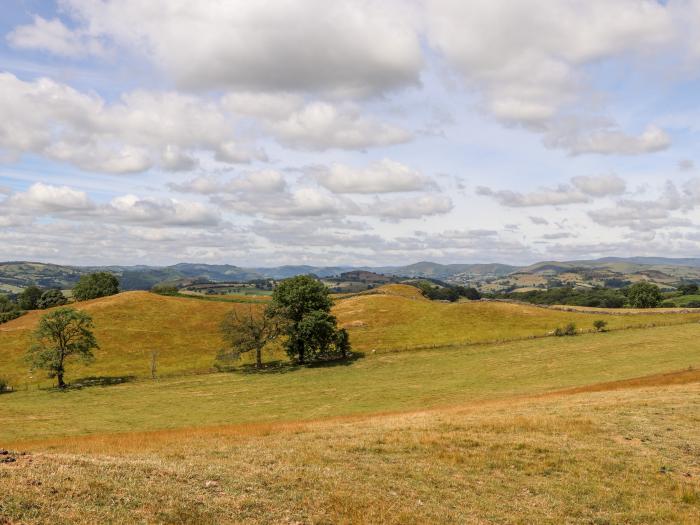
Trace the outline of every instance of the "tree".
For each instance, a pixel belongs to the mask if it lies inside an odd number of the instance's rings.
[[[633,284],[628,290],[627,294],[631,306],[635,308],[654,308],[662,301],[662,294],[657,286],[647,282],[643,281]]]
[[[64,376],[66,360],[72,357],[80,358],[85,362],[91,362],[94,358],[92,350],[99,348],[92,330],[93,324],[91,317],[87,313],[67,307],[61,307],[46,314],[42,317],[36,330],[33,335],[34,341],[27,354],[27,360],[32,369],[46,369],[50,378],[56,377],[58,388],[65,388]]]
[[[316,358],[328,356],[341,350],[347,355],[350,349],[349,339],[345,336],[338,336],[337,320],[330,313],[332,303],[328,288],[322,283],[311,276],[297,276],[281,282],[274,290],[272,301],[266,312],[268,316],[279,319],[283,331],[286,336],[285,348],[289,356],[301,364]]]
[[[119,281],[113,274],[106,272],[99,272],[88,274],[81,277],[73,290],[73,295],[78,301],[82,301],[112,295],[119,293]]]
[[[18,304],[21,310],[34,310],[38,308],[38,302],[42,295],[42,291],[38,286],[31,285],[23,290],[18,297]]]
[[[0,313],[10,313],[18,311],[18,305],[14,302],[8,297],[4,295],[0,295]]]
[[[682,295],[693,295],[698,294],[699,290],[698,284],[694,283],[690,283],[688,284],[682,284],[677,287],[678,291],[682,293]]]
[[[41,309],[51,308],[52,307],[65,305],[67,301],[66,297],[63,294],[60,289],[51,289],[43,292],[40,298],[37,303],[37,307]]]
[[[217,360],[229,360],[238,359],[240,355],[251,351],[255,351],[255,365],[258,369],[262,367],[262,349],[279,336],[281,330],[279,318],[269,315],[265,312],[255,314],[251,306],[245,314],[234,310],[227,315],[221,324],[221,329],[224,340],[228,346],[217,355]]]

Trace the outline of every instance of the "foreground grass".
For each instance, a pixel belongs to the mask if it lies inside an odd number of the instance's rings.
[[[32,390],[3,395],[0,416],[0,445],[7,446],[19,441],[105,432],[123,432],[233,423],[309,420],[334,416],[417,409],[535,393],[700,366],[700,324],[673,326],[488,345],[376,355],[344,365],[255,374],[235,373],[184,377],[59,392],[51,390]]]
[[[361,420],[228,428],[87,438],[34,446],[34,453],[8,465],[0,465],[0,521],[38,523],[160,522],[165,523],[696,523],[700,522],[700,447],[700,384],[682,385],[500,402],[439,411],[377,417]]]

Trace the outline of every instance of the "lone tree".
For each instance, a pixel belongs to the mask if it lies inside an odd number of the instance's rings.
[[[660,290],[656,285],[643,281],[633,284],[628,290],[628,298],[631,306],[635,308],[652,308],[657,307],[662,300],[662,296]]]
[[[272,301],[266,312],[268,316],[279,319],[283,332],[287,336],[285,348],[290,358],[301,364],[314,359],[340,354],[346,357],[351,349],[347,332],[337,329],[337,320],[330,312],[332,304],[328,288],[321,282],[310,276],[297,276],[281,282],[274,290]]]
[[[88,274],[81,277],[73,290],[73,295],[78,301],[82,301],[112,295],[119,293],[119,280],[113,274],[106,272],[99,272]]]
[[[241,354],[253,351],[255,352],[255,365],[259,370],[262,366],[262,351],[264,347],[278,337],[281,332],[281,320],[264,312],[255,313],[252,307],[244,313],[233,310],[227,315],[221,324],[221,330],[227,347],[218,354],[217,359],[221,361],[239,359]]]
[[[43,369],[48,371],[48,378],[56,377],[58,388],[65,388],[64,376],[66,359],[75,356],[86,362],[91,362],[94,358],[91,350],[99,348],[96,340],[92,331],[93,325],[92,318],[84,312],[67,307],[62,307],[44,315],[41,319],[38,327],[33,335],[34,341],[27,354],[27,360],[32,369]]]

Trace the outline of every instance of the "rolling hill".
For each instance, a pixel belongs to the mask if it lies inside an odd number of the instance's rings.
[[[387,285],[372,291],[336,300],[334,311],[340,324],[349,330],[354,350],[367,355],[435,347],[481,344],[492,342],[544,337],[558,326],[574,321],[580,329],[591,330],[593,321],[601,315],[556,310],[510,303],[477,301],[451,304],[431,301],[424,298],[415,287],[404,285]],[[68,375],[73,379],[91,376],[125,378],[148,377],[151,352],[157,351],[159,374],[164,377],[181,374],[212,372],[215,354],[223,346],[219,333],[219,323],[230,309],[256,309],[264,307],[259,303],[246,303],[167,296],[137,291],[75,304],[93,316],[96,336],[100,345],[94,364],[73,366]],[[0,374],[16,385],[52,384],[40,373],[30,374],[22,358],[30,343],[30,335],[43,311],[34,311],[0,326]],[[605,315],[611,330],[640,326],[681,324],[700,321],[700,314],[663,313],[657,311],[636,315]],[[265,359],[284,359],[283,352],[273,346]]]

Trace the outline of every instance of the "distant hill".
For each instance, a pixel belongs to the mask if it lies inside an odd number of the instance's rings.
[[[332,278],[348,272],[361,271],[395,277],[436,279],[456,284],[467,284],[488,291],[514,290],[551,287],[566,284],[585,287],[596,286],[617,286],[640,280],[647,280],[669,288],[681,280],[700,281],[700,259],[692,258],[634,257],[607,257],[602,259],[573,261],[544,261],[523,267],[498,263],[476,264],[445,264],[423,261],[403,266],[370,267],[291,265],[249,268],[226,264],[217,265],[194,263],[181,263],[169,266],[73,266],[21,261],[0,262],[0,293],[15,293],[32,284],[47,288],[71,289],[82,275],[96,271],[108,271],[118,276],[123,290],[146,290],[158,283],[242,282],[258,279],[283,279],[302,274],[312,274],[322,278]]]

